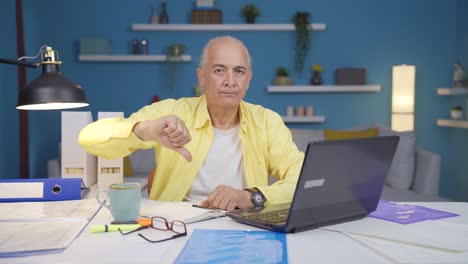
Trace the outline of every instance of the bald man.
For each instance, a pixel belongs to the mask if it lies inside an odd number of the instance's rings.
[[[149,196],[150,199],[165,201],[188,201],[206,206],[228,210],[239,208],[261,207],[267,204],[291,202],[304,156],[293,143],[290,131],[284,124],[280,116],[271,110],[243,101],[253,75],[250,56],[248,50],[240,40],[229,36],[224,36],[210,40],[203,48],[197,73],[199,84],[205,95],[199,97],[164,100],[142,108],[128,118],[113,118],[100,120],[86,126],[80,133],[79,142],[82,147],[92,154],[110,159],[127,156],[137,149],[154,148],[157,166]],[[269,186],[268,175],[275,177],[278,181]]]

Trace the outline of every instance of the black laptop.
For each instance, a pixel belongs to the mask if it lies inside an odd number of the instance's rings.
[[[364,217],[375,210],[381,195],[386,176],[391,165],[399,140],[398,136],[381,137],[314,142],[309,143],[306,151],[304,160],[292,202],[287,204],[271,205],[263,208],[241,209],[228,212],[227,215],[236,221],[250,225],[278,232],[297,232],[359,219]]]

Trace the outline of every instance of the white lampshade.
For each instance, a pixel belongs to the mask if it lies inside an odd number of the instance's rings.
[[[392,75],[392,129],[398,131],[414,130],[414,113],[415,91],[415,65],[399,65],[393,66]]]
[[[392,118],[391,122],[392,130],[397,131],[410,131],[414,130],[414,114],[392,114]]]

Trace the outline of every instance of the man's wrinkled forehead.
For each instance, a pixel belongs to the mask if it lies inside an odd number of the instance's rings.
[[[248,57],[246,49],[240,42],[229,39],[225,40],[221,39],[214,42],[209,46],[208,59],[211,65],[222,65],[226,67],[228,66],[233,68],[236,67],[242,67],[247,69],[251,69],[250,68]],[[228,64],[227,62],[232,62]]]

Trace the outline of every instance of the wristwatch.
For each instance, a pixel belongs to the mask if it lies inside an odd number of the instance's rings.
[[[259,207],[263,207],[266,200],[266,199],[260,190],[256,188],[249,188],[245,190],[251,193],[251,202],[255,205],[253,206],[257,208]]]

